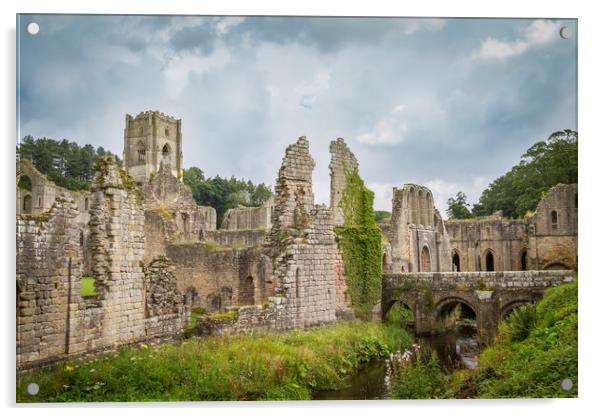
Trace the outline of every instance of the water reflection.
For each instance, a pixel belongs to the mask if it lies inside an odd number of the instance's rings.
[[[478,352],[478,346],[476,338],[476,328],[473,322],[466,324],[459,325],[453,330],[440,334],[425,336],[416,336],[416,341],[425,347],[435,351],[444,370],[448,373],[458,368],[474,368],[478,363],[475,357]],[[314,392],[313,400],[380,400],[388,398],[387,383],[385,372],[386,364],[385,359],[374,362],[365,369],[359,372],[350,379],[347,387],[338,390]]]

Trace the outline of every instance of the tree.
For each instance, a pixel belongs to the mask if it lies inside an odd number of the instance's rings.
[[[97,150],[90,144],[80,147],[77,143],[66,140],[59,141],[43,137],[36,139],[29,135],[22,139],[16,150],[19,157],[30,160],[37,169],[58,185],[73,190],[85,189],[89,190],[94,174],[93,166],[97,157],[112,153],[106,151],[100,146]],[[115,156],[119,166],[121,161]]]
[[[197,167],[192,167],[185,170],[183,174],[183,182],[191,188],[195,200],[198,204],[210,206],[216,208],[217,219],[217,223],[221,224],[224,214],[228,209],[235,208],[242,206],[260,206],[272,196],[271,188],[262,183],[256,185],[251,181],[240,180],[233,177],[228,179],[218,176],[205,178],[203,171]]]
[[[552,187],[559,183],[578,183],[578,133],[569,129],[552,133],[546,141],[537,142],[522,155],[520,162],[507,173],[493,181],[483,192],[479,200],[479,215],[487,215],[501,209],[506,217],[523,217],[527,212],[535,210],[543,195]]]
[[[385,211],[375,210],[377,211],[374,211],[375,216],[375,220],[377,223],[388,219],[391,217],[391,212]]]
[[[449,198],[447,202],[448,206],[446,211],[448,218],[453,219],[462,219],[471,218],[472,214],[470,210],[469,205],[467,202],[467,198],[466,194],[461,191],[457,193],[455,198]]]

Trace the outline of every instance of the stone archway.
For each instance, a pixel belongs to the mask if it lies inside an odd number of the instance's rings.
[[[31,213],[32,211],[32,196],[30,195],[25,195],[23,199],[22,208],[22,212],[25,213]]]
[[[521,299],[516,299],[509,302],[501,308],[501,312],[500,314],[502,319],[505,318],[510,315],[510,314],[513,310],[522,306],[531,304],[533,303],[531,299],[528,299],[525,298]]]
[[[455,296],[443,299],[435,306],[434,311],[435,325],[440,328],[447,328],[454,325],[458,319],[468,319],[476,321],[478,320],[478,316],[477,309],[471,301],[458,297]]]

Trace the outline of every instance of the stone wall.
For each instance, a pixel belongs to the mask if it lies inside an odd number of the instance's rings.
[[[559,184],[548,191],[542,199],[533,215],[524,219],[513,219],[503,218],[501,212],[486,217],[464,220],[447,220],[446,225],[450,238],[452,260],[453,268],[460,271],[501,270],[513,270],[570,269],[577,270],[577,229],[577,184],[568,185]]]
[[[216,248],[200,242],[189,244],[176,244],[168,245],[166,249],[167,257],[173,260],[176,270],[177,286],[181,293],[192,293],[191,306],[204,308],[208,312],[222,312],[228,307],[249,304],[260,304],[273,294],[275,284],[272,276],[271,263],[267,257],[257,248],[244,249]]]
[[[145,291],[146,295],[145,312],[145,328],[147,337],[162,337],[168,334],[175,336],[181,334],[182,330],[187,324],[189,317],[189,309],[185,307],[183,294],[178,290],[176,282],[177,282],[174,265],[170,259],[165,257],[158,257],[149,264],[145,269]]]
[[[401,189],[393,188],[392,214],[390,221],[385,230],[391,246],[391,255],[389,271],[396,272],[420,271],[424,272],[437,271],[451,271],[450,243],[446,227],[439,213],[434,206],[431,192],[428,188],[412,184],[406,184]]]
[[[358,169],[359,165],[355,156],[350,150],[342,138],[331,141],[329,149],[331,154],[331,160],[329,165],[330,173],[330,206],[333,211],[335,226],[342,226],[344,222],[342,209],[339,205],[345,188],[347,175]]]
[[[175,290],[175,276],[172,265],[165,259],[151,263],[145,274],[142,260],[145,247],[144,224],[145,220],[140,191],[133,187],[131,179],[118,170],[113,158],[100,159],[91,197],[89,245],[92,275],[95,279],[96,295],[84,298],[80,296],[83,261],[80,229],[76,219],[79,215],[77,206],[68,195],[59,196],[49,211],[33,215],[21,215],[17,219],[17,367],[21,369],[82,353],[92,352],[159,337],[164,338],[180,335],[188,317],[181,294]]]
[[[269,198],[261,207],[243,207],[230,209],[226,211],[222,223],[221,229],[226,230],[242,230],[269,229],[271,226],[271,218],[273,206],[273,199]]]
[[[312,188],[312,174],[315,164],[309,153],[309,146],[305,137],[301,137],[297,142],[287,147],[276,183],[272,227],[267,242],[267,248],[274,263],[274,273],[276,280],[276,293],[282,300],[283,307],[278,322],[279,329],[302,328],[336,321],[336,264],[340,257],[335,239],[333,214],[331,209],[324,207],[315,207]]]
[[[220,229],[220,230],[206,232],[204,236],[207,241],[212,241],[221,246],[229,246],[234,248],[255,247],[262,245],[268,233],[268,229],[242,230],[224,230]]]
[[[78,306],[82,269],[82,252],[79,243],[79,230],[75,220],[79,214],[73,200],[66,196],[61,196],[48,212],[37,216],[25,215],[17,219],[16,274],[17,310],[16,325],[16,354],[17,366],[27,362],[46,359],[55,356],[69,353],[73,326],[72,319]]]

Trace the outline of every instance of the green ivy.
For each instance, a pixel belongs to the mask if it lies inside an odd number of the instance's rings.
[[[336,229],[337,234],[340,238],[339,245],[343,258],[348,290],[353,308],[357,317],[367,320],[371,319],[373,307],[381,300],[381,233],[376,224],[373,207],[374,193],[366,188],[358,172],[354,170],[346,175],[346,184],[339,207],[343,210],[344,225]]]

